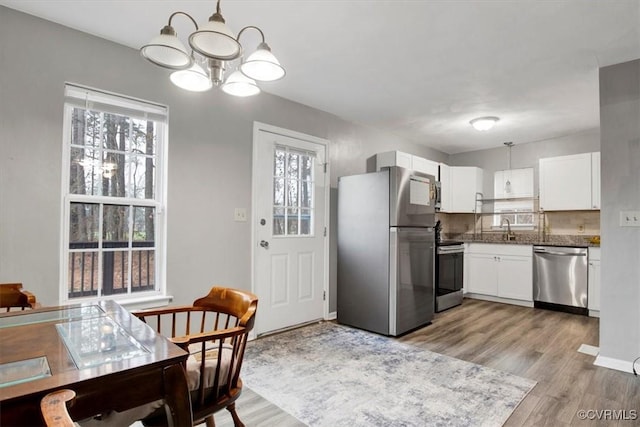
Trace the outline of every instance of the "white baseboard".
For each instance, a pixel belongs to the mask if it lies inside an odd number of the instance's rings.
[[[631,361],[626,361],[618,359],[611,358],[598,355],[594,361],[594,365],[616,370],[628,373],[633,373],[632,369],[633,365]]]
[[[600,311],[598,310],[591,310],[590,308],[589,312],[589,316],[591,317],[595,317],[599,318],[600,316]]]
[[[333,320],[337,319],[337,312],[333,311],[335,312],[330,312],[327,317],[326,320]]]

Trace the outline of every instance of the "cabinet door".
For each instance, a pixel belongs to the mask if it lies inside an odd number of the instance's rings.
[[[380,171],[382,167],[397,166],[409,169],[413,168],[412,167],[412,155],[410,154],[398,151],[391,151],[389,152],[378,153],[376,156],[376,170]]]
[[[497,293],[498,297],[529,301],[533,301],[532,276],[532,257],[510,256],[500,255],[498,258],[498,289]]]
[[[540,208],[547,211],[562,210],[587,210],[592,209],[591,190],[592,183],[591,164],[591,153],[540,159],[540,172],[539,176],[540,192]]]
[[[452,201],[451,208],[451,212],[462,213],[474,213],[476,204],[476,193],[481,192],[482,178],[482,170],[476,167],[450,167],[451,187],[451,197]]]
[[[450,166],[440,163],[439,168],[439,178],[441,185],[441,205],[440,212],[451,212],[452,205],[451,204],[452,197],[451,196],[451,189]]]
[[[412,156],[412,169],[415,171],[425,173],[434,176],[437,181],[438,178],[438,163],[433,161],[416,156]]]
[[[468,292],[493,296],[497,296],[498,272],[497,267],[498,265],[496,256],[483,254],[468,254],[465,260],[468,266],[465,283],[467,293]]]
[[[600,209],[601,205],[600,201],[601,197],[601,182],[600,159],[600,152],[591,152],[592,172],[592,209]]]
[[[588,306],[589,310],[600,310],[600,297],[601,293],[600,274],[600,260],[590,260],[588,268]]]

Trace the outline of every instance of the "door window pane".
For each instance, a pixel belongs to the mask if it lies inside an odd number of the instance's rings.
[[[274,236],[281,236],[285,235],[285,210],[282,208],[274,208],[273,213],[273,228],[272,232]]]
[[[310,208],[314,206],[312,206],[313,200],[313,182],[309,181],[301,181],[301,190],[300,199],[301,203],[300,206],[304,208]]]
[[[289,147],[277,146],[274,153],[273,203],[273,236],[288,236],[311,235],[313,228],[313,209],[315,153],[300,151]]]
[[[289,179],[286,181],[287,195],[286,205],[290,207],[298,207],[300,202],[298,195],[298,190],[299,190],[298,186],[299,180],[294,180]]]
[[[300,231],[299,235],[311,235],[312,226],[311,219],[311,211],[308,209],[301,209],[300,221],[300,225],[299,227]]]
[[[274,206],[285,206],[285,188],[284,179],[280,178],[274,178],[274,187],[273,202]]]
[[[287,209],[287,216],[286,220],[287,228],[287,235],[299,235],[299,219],[298,215],[300,210],[293,208],[294,209],[289,208],[291,209]]]

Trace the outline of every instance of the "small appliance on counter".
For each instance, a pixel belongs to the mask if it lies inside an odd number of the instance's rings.
[[[435,272],[435,312],[440,312],[461,304],[463,300],[463,278],[464,266],[463,262],[464,258],[464,243],[457,241],[443,241],[441,238],[441,223],[437,220],[436,227],[436,249]]]
[[[386,335],[397,336],[431,322],[434,312],[435,213],[436,188],[434,176],[393,166],[374,173],[340,177],[338,183],[338,256],[337,319],[339,323]]]

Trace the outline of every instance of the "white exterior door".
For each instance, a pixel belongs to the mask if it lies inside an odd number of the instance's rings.
[[[259,298],[256,326],[256,334],[262,334],[323,318],[327,316],[326,293],[328,272],[327,259],[328,242],[326,227],[328,204],[328,185],[326,169],[326,141],[257,123],[254,128],[253,199],[253,274],[254,291]]]

